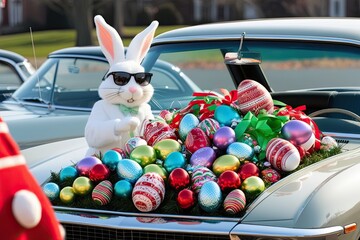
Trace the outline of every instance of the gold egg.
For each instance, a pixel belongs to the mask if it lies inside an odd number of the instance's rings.
[[[241,188],[244,192],[244,193],[254,197],[258,195],[265,190],[265,185],[263,180],[259,177],[255,176],[252,176],[247,178],[242,182]]]
[[[65,187],[61,190],[59,195],[60,199],[63,203],[69,203],[73,202],[75,195],[73,189],[73,187],[68,186],[66,187]]]
[[[173,152],[179,151],[181,150],[181,146],[179,142],[173,139],[163,139],[155,144],[153,147],[155,150],[157,157],[162,160],[165,160],[168,155]]]
[[[90,179],[86,177],[82,176],[75,179],[73,183],[73,190],[75,194],[80,195],[86,195],[91,192],[92,188],[92,183]]]
[[[130,159],[134,160],[135,161],[141,165],[141,167],[145,167],[147,165],[155,162],[156,160],[156,154],[154,148],[150,146],[146,145],[142,145],[135,148],[134,148],[130,155]]]
[[[216,159],[213,164],[213,172],[218,176],[222,173],[227,170],[231,170],[236,172],[239,168],[240,166],[240,162],[238,158],[233,155],[227,154],[225,154]]]

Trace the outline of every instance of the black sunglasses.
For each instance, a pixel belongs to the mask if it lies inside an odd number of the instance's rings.
[[[149,84],[151,80],[151,78],[153,74],[151,73],[137,73],[133,74],[126,72],[111,72],[107,74],[105,78],[106,78],[110,75],[114,76],[113,77],[114,82],[116,85],[123,86],[127,84],[130,80],[132,76],[133,76],[136,82],[137,83],[142,86],[145,86]]]

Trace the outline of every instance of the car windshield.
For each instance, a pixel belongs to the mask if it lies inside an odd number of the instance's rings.
[[[332,89],[359,88],[360,84],[357,77],[360,73],[360,49],[350,45],[338,45],[326,43],[319,43],[300,41],[271,41],[249,40],[245,39],[242,50],[245,52],[255,53],[259,53],[261,58],[261,62],[260,66],[273,92],[281,91],[307,89],[327,90]],[[164,60],[177,66],[199,86],[204,90],[216,90],[223,88],[231,90],[237,87],[232,79],[230,74],[224,61],[224,55],[229,52],[237,52],[239,48],[239,41],[211,41],[213,42],[178,43],[156,46],[152,47],[146,59],[145,66],[151,66],[152,62],[158,58]]]

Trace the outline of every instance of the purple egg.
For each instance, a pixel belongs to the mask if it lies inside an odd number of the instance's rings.
[[[216,154],[214,150],[210,147],[204,147],[195,151],[192,155],[190,159],[190,164],[193,166],[198,166],[211,167],[212,163],[214,162],[216,158]]]
[[[284,125],[281,130],[281,133],[284,138],[289,141],[295,145],[299,146],[307,142],[312,136],[312,130],[311,126],[304,122],[299,120],[292,120],[284,124]]]
[[[225,149],[232,143],[235,142],[236,138],[235,136],[235,132],[232,128],[225,126],[220,128],[215,132],[213,139],[213,144],[220,149],[224,150]]]
[[[89,176],[89,172],[92,167],[97,164],[101,164],[102,163],[100,159],[94,156],[88,156],[90,157],[86,157],[79,161],[76,165],[76,169],[80,176]]]

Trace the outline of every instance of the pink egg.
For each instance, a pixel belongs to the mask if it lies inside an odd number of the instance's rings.
[[[215,132],[215,133],[213,137],[213,144],[220,149],[224,150],[231,144],[236,141],[235,132],[231,127],[225,126],[220,128]]]
[[[244,192],[239,189],[234,189],[225,197],[223,205],[226,212],[230,214],[234,214],[238,213],[244,209],[246,204],[246,198]]]
[[[264,86],[257,82],[253,80],[248,79],[243,81],[239,84],[237,89],[238,93],[238,103],[240,111],[245,114],[249,111],[257,115],[261,109],[265,109],[267,113],[272,113],[274,109],[273,101],[271,96]]]
[[[149,212],[157,209],[163,200],[165,195],[165,186],[163,178],[157,173],[153,172],[146,173],[138,179],[133,189],[132,196],[132,200],[135,206],[139,211],[144,212]]]
[[[199,149],[201,148],[210,146],[210,141],[206,134],[205,135],[204,131],[197,127],[193,128],[195,129],[190,130],[190,131],[187,135],[185,141],[185,146],[187,150],[191,153],[193,153]]]
[[[216,154],[213,148],[209,147],[204,147],[197,150],[191,155],[190,160],[190,164],[193,166],[204,166],[210,168],[215,160],[216,158]]]
[[[283,171],[290,171],[294,170],[299,166],[300,162],[300,156],[299,152],[293,144],[286,140],[279,138],[275,138],[271,140],[270,140],[266,148],[266,158],[275,169]]]
[[[291,120],[284,124],[284,125],[281,130],[281,133],[284,138],[285,139],[291,142],[292,144],[303,147],[306,151],[308,150],[314,145],[315,141],[315,136],[313,133],[311,126],[303,121],[299,120]]]

